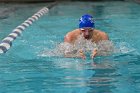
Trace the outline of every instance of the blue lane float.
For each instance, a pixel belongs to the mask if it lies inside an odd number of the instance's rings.
[[[12,45],[12,43],[17,37],[21,35],[24,30],[28,27],[33,24],[33,22],[37,20],[42,16],[47,13],[48,13],[49,9],[50,8],[45,7],[43,8],[36,13],[32,16],[26,20],[20,25],[15,28],[8,36],[1,41],[0,46],[0,54],[5,53],[9,50]]]

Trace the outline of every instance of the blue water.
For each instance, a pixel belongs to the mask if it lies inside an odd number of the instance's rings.
[[[140,43],[139,39],[140,20],[140,5],[132,2],[93,2],[95,3],[87,2],[64,2],[59,4],[50,10],[49,14],[45,15],[24,31],[22,35],[15,40],[11,49],[5,54],[0,55],[0,93],[140,93],[140,70],[139,66],[140,58]],[[93,15],[96,21],[96,28],[104,31],[109,34],[110,39],[114,44],[116,48],[121,52],[117,53],[107,56],[99,56],[92,60],[89,57],[85,60],[74,58],[65,58],[61,56],[41,56],[43,51],[55,49],[57,45],[61,43],[66,33],[78,27],[78,18],[85,13],[88,13]],[[39,5],[31,5],[35,8],[31,8],[27,5],[6,5],[15,9],[19,8],[12,13],[6,14],[0,19],[0,38],[1,40],[5,37],[17,26],[25,20],[44,6],[45,4]],[[97,66],[95,66],[91,63],[98,62]],[[5,9],[5,5],[1,9]],[[6,18],[5,15],[8,15]]]

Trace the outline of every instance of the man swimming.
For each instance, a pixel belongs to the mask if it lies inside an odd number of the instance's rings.
[[[90,41],[94,43],[98,44],[98,42],[105,40],[109,40],[109,38],[107,34],[106,33],[96,29],[95,28],[93,17],[90,15],[86,14],[82,16],[79,21],[79,28],[67,33],[64,39],[64,42],[66,42],[72,45],[74,45],[77,39],[81,36],[86,40]],[[76,57],[81,57],[83,59],[87,58],[86,57],[83,50],[81,49],[78,50],[79,55],[75,56]],[[96,48],[94,48],[91,53],[91,58],[94,58],[98,53],[98,49]],[[74,57],[73,54],[69,53],[71,52],[66,52],[65,55],[67,57]]]

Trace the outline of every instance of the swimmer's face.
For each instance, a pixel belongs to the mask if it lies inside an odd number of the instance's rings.
[[[91,39],[94,29],[93,28],[89,28],[87,27],[85,28],[80,28],[81,32],[82,32],[85,39]]]

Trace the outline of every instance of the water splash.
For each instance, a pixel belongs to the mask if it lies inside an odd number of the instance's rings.
[[[98,55],[101,56],[107,56],[113,54],[127,54],[132,53],[139,54],[136,49],[132,47],[129,43],[125,42],[115,42],[108,40],[104,40],[100,41],[97,43],[95,43],[90,40],[83,39],[85,38],[83,36],[79,36],[77,40],[76,39],[75,43],[71,44],[66,42],[63,42],[58,44],[58,42],[56,43],[57,42],[52,42],[56,44],[52,44],[56,46],[54,47],[56,48],[52,49],[45,48],[44,51],[39,54],[39,56],[49,56],[47,57],[54,56],[62,56],[62,58],[65,54],[66,53],[72,53],[76,55],[78,54],[80,49],[81,49],[85,52],[84,53],[88,55],[89,54],[91,54],[94,49],[97,48],[98,52]]]
[[[132,46],[128,43],[126,42],[115,42],[115,44],[114,44],[116,48],[116,49],[115,53],[124,54],[135,54],[139,55],[139,52]]]
[[[47,48],[39,55],[42,56],[50,56],[48,57],[53,56],[64,56],[65,53],[69,52],[75,54],[79,53],[78,52],[78,50],[82,49],[85,53],[85,54],[89,53],[90,55],[92,51],[96,48],[98,49],[98,54],[101,55],[105,55],[103,56],[108,55],[110,55],[108,54],[114,53],[115,49],[116,50],[114,46],[113,42],[112,42],[108,40],[101,41],[97,44],[91,41],[92,40],[87,40],[82,37],[82,36],[78,36],[80,37],[74,42],[76,43],[72,44],[65,42],[61,43],[55,46],[57,47],[53,49],[49,49]]]

